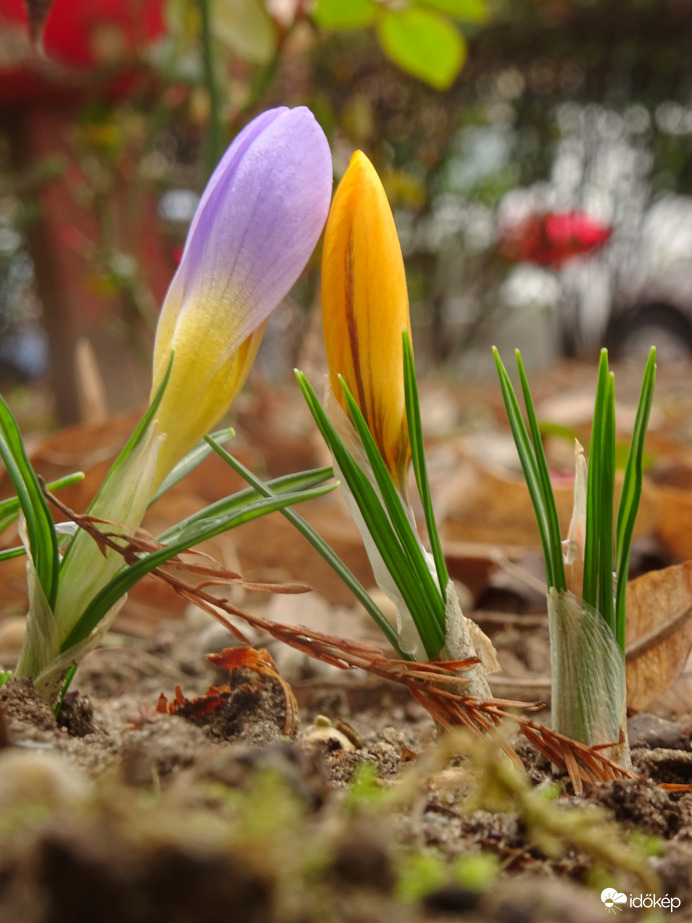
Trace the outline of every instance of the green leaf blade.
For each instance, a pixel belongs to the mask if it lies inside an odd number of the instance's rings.
[[[284,507],[279,511],[301,533],[349,588],[355,597],[373,619],[401,659],[412,659],[399,646],[396,630],[372,599],[360,582],[333,550],[307,521],[290,507]],[[215,451],[262,496],[269,497],[275,496],[272,489],[274,482],[266,484],[221,447],[215,444]]]
[[[407,422],[411,447],[412,463],[419,495],[423,507],[427,530],[437,574],[441,596],[445,598],[449,576],[441,545],[434,514],[426,461],[414,357],[410,337],[407,330],[402,333],[403,343],[404,367],[404,382]]]
[[[96,627],[109,610],[143,577],[175,556],[188,550],[198,544],[221,533],[288,505],[321,496],[333,489],[332,485],[298,493],[290,493],[269,499],[261,498],[234,510],[231,514],[196,520],[189,524],[175,536],[175,540],[154,551],[141,555],[136,562],[119,570],[109,583],[91,601],[61,646],[62,653],[84,640]]]
[[[0,453],[16,492],[18,501],[24,515],[31,554],[40,585],[51,609],[54,605],[58,588],[59,562],[58,545],[54,522],[37,476],[27,456],[18,426],[4,400],[0,397]]]
[[[541,476],[533,445],[521,413],[515,392],[508,374],[497,349],[493,346],[493,353],[509,423],[514,439],[536,516],[546,572],[547,585],[560,590],[565,582],[561,543],[558,547],[553,547],[548,507],[554,502],[554,495],[549,480],[547,485]]]
[[[656,375],[656,350],[652,346],[645,368],[637,411],[625,471],[616,524],[616,571],[618,579],[616,594],[616,634],[619,646],[624,652],[625,646],[626,618],[626,595],[632,539],[642,491],[645,438],[652,406]]]
[[[612,376],[609,369],[607,350],[603,349],[600,358],[589,457],[586,529],[584,559],[583,599],[589,605],[600,612],[614,632],[613,585],[612,530],[613,517],[615,440],[614,431],[614,393]],[[610,538],[606,535],[610,525]],[[608,558],[608,548],[612,552]]]
[[[213,503],[166,530],[157,537],[158,541],[166,543],[176,542],[184,530],[198,522],[232,514],[247,504],[254,502],[264,495],[253,488],[248,488]],[[315,487],[323,483],[332,473],[331,467],[312,470],[295,475],[287,475],[269,482],[270,493],[263,496],[280,497],[288,493],[295,493]],[[209,435],[210,448],[227,461],[231,456]]]
[[[15,520],[21,508],[19,498],[15,496],[6,499],[0,502],[0,533]],[[84,479],[84,472],[75,472],[46,485],[47,490],[54,493],[80,482]]]
[[[197,468],[212,451],[210,445],[203,439],[179,462],[174,467],[163,481],[155,493],[149,505],[153,505],[158,499],[190,473]],[[213,439],[222,442],[232,438],[235,434],[234,428],[229,427],[210,434]]]
[[[536,464],[536,469],[540,484],[539,488],[545,508],[545,526],[548,532],[547,540],[551,553],[551,568],[553,576],[553,586],[559,591],[566,590],[566,584],[559,519],[551,480],[541,434],[520,352],[516,351],[516,359],[529,426]]]
[[[143,438],[150,425],[152,425],[161,402],[170,377],[174,358],[174,354],[172,350],[166,371],[158,388],[145,413],[138,423],[135,429],[125,445],[113,463],[105,479],[90,505],[89,509],[93,508],[108,482]]]
[[[420,541],[403,507],[401,499],[394,486],[359,407],[343,381],[342,385],[349,409],[369,461],[387,513],[396,537],[405,557],[405,563],[413,576],[422,593],[424,606],[420,610],[420,625],[414,616],[421,637],[434,637],[437,633],[443,642],[435,653],[439,652],[444,643],[445,631],[445,614],[444,599],[434,581],[424,556]],[[428,625],[427,619],[432,619],[432,624]]]
[[[445,630],[436,604],[440,598],[436,586],[434,595],[426,594],[419,581],[420,573],[414,573],[411,566],[411,560],[406,554],[385,510],[380,503],[376,492],[343,443],[320,404],[310,384],[302,373],[296,371],[296,376],[312,414],[346,481],[370,535],[375,543],[384,564],[398,588],[413,619],[427,654],[431,658],[437,655],[445,644]],[[430,573],[426,566],[428,578]]]

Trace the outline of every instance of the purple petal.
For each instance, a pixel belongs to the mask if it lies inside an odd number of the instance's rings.
[[[187,250],[195,236],[195,232],[201,216],[208,208],[208,203],[214,199],[223,198],[223,186],[228,184],[237,165],[242,159],[247,149],[269,124],[284,112],[288,111],[287,107],[279,107],[262,113],[250,122],[234,139],[217,165],[210,178],[201,197],[189,228],[184,250]],[[222,183],[222,191],[217,193],[218,185]],[[210,207],[214,208],[213,200]]]
[[[214,306],[215,310],[206,312],[206,322],[200,315],[195,319],[208,327],[207,334],[224,340],[220,352],[226,358],[266,319],[295,283],[317,242],[327,216],[331,194],[332,168],[328,142],[309,109],[301,107],[293,109],[279,108],[261,114],[240,133],[221,160],[206,189],[193,220],[179,268],[171,286],[171,303],[181,305],[177,322],[186,326],[192,319],[183,319],[187,311],[199,313],[200,305]]]

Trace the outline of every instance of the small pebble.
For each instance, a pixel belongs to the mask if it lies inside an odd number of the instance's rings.
[[[680,726],[675,722],[660,717],[656,715],[645,713],[639,713],[628,720],[628,734],[630,747],[648,747],[652,749],[660,748],[667,749],[676,749],[681,745],[682,735]]]
[[[351,751],[355,750],[354,743],[344,733],[333,726],[329,718],[319,714],[315,719],[314,724],[305,731],[302,735],[302,739],[304,743],[310,745],[315,744],[323,746],[330,752],[337,750]]]

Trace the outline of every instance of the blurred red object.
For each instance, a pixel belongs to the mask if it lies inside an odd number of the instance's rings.
[[[27,227],[26,235],[33,259],[36,288],[42,307],[42,320],[50,345],[50,381],[57,419],[64,424],[78,421],[83,414],[75,355],[76,343],[87,339],[95,353],[111,413],[130,408],[147,396],[149,375],[109,319],[127,317],[131,330],[144,328],[142,337],[151,337],[144,321],[129,314],[124,292],[100,287],[100,277],[92,255],[102,232],[93,208],[83,206],[75,192],[83,181],[72,141],[73,127],[78,123],[84,104],[95,100],[113,104],[136,95],[141,102],[157,99],[161,92],[161,81],[148,63],[146,52],[165,33],[164,0],[0,0],[0,119],[13,161],[19,170],[50,162],[60,164],[60,176],[41,178],[34,191],[41,218]],[[132,165],[124,157],[117,166],[111,198],[113,225],[128,231],[120,247],[135,262],[154,304],[161,302],[175,267],[160,227],[155,190],[139,190],[136,210],[132,208]]]
[[[601,223],[582,212],[575,211],[567,213],[550,213],[534,214],[503,230],[499,240],[499,251],[502,257],[511,262],[528,262],[552,268],[558,268],[571,258],[598,251],[606,244],[612,233],[612,227]]]
[[[102,70],[104,77],[104,94],[112,98],[127,94],[134,82],[138,54],[149,44],[164,34],[165,26],[163,11],[165,0],[54,0],[46,18],[43,31],[43,53],[31,43],[26,0],[0,0],[0,104],[7,104],[56,98],[73,97],[94,89],[94,70]]]

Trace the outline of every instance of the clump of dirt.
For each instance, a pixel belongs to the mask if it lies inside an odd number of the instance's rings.
[[[64,727],[71,736],[82,737],[95,733],[97,729],[95,722],[93,705],[88,697],[81,695],[77,692],[68,692],[64,697],[57,718],[58,727]]]
[[[49,706],[35,694],[32,683],[27,680],[13,680],[0,688],[0,702],[2,703],[3,715],[8,728],[17,725],[21,726],[23,738],[26,742],[43,739],[45,735],[53,732],[56,726],[56,718]]]
[[[665,791],[647,780],[639,779],[625,779],[617,782],[603,783],[594,787],[584,800],[598,804],[609,809],[616,820],[629,830],[637,830],[644,834],[663,838],[669,840],[679,833],[684,824],[684,810],[692,809],[692,795],[683,796]]]
[[[185,702],[176,712],[179,716],[204,729],[211,739],[222,741],[242,739],[251,741],[259,745],[276,739],[286,725],[286,696],[280,684],[265,677],[260,680],[253,671],[241,668],[231,673],[227,691],[218,694],[218,703],[212,711],[200,711],[200,707],[193,702]]]

